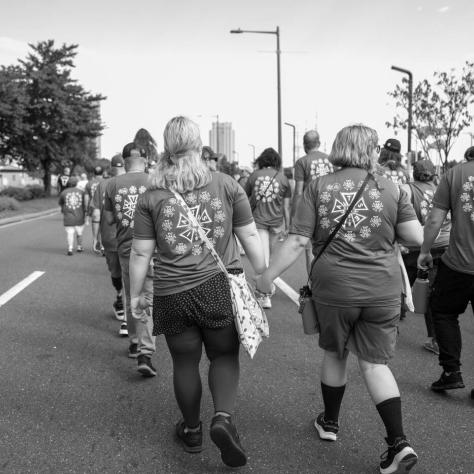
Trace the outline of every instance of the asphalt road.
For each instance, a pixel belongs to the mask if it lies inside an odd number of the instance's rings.
[[[171,360],[162,338],[158,339],[154,364],[159,370],[159,376],[145,380],[136,371],[136,363],[127,357],[127,341],[118,337],[118,322],[114,320],[111,306],[114,296],[104,259],[88,252],[70,257],[65,256],[65,235],[60,216],[56,215],[37,220],[0,228],[0,296],[34,271],[45,271],[42,276],[0,308],[0,368],[1,374],[0,473],[224,473],[232,471],[222,465],[218,451],[211,443],[207,432],[212,412],[209,391],[204,389],[202,417],[205,428],[205,450],[200,454],[188,455],[173,441],[173,427],[179,416],[172,391]],[[273,300],[273,309],[268,312],[272,336],[263,343],[252,362],[242,353],[242,375],[238,407],[235,419],[249,457],[248,465],[240,469],[240,473],[376,473],[380,455],[385,449],[383,427],[365,389],[354,358],[350,358],[350,375],[340,419],[341,430],[337,443],[320,442],[312,426],[312,420],[321,408],[318,372],[321,356],[316,337],[303,335],[295,304],[278,290]],[[399,382],[402,395],[406,433],[421,459],[413,472],[434,474],[455,473],[474,473],[474,403],[469,396],[474,384],[474,319],[470,310],[462,317],[464,377],[467,388],[440,395],[427,390],[440,373],[436,357],[421,348],[425,335],[423,319],[412,314],[401,324],[398,350],[391,366]],[[284,275],[284,280],[296,289],[304,279],[304,266],[301,260]],[[86,227],[86,249],[91,247],[91,230]],[[202,370],[204,375],[207,364],[203,361]]]

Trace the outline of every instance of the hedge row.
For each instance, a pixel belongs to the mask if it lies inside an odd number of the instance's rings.
[[[42,186],[38,185],[30,185],[25,187],[8,187],[0,190],[0,196],[8,197],[16,199],[18,201],[25,201],[40,198],[46,197],[46,194]]]
[[[21,207],[20,206],[19,202],[15,199],[10,197],[4,196],[0,196],[0,212],[10,210],[17,210]]]

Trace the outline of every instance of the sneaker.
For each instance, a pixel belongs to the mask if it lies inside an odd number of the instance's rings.
[[[119,336],[122,337],[127,337],[128,335],[128,330],[127,323],[125,322],[121,324],[119,331]]]
[[[83,251],[83,247],[78,245],[76,249],[76,250],[78,253],[82,253]]]
[[[388,444],[388,449],[381,455],[380,470],[380,474],[404,474],[409,472],[417,462],[417,455],[406,440],[405,437],[396,438],[392,445]]]
[[[72,256],[73,255],[73,251],[72,250],[68,250],[67,252],[67,256]]]
[[[321,439],[329,441],[337,441],[337,435],[339,428],[338,422],[327,420],[324,419],[324,413],[320,413],[314,421],[314,426],[318,432]]]
[[[230,416],[216,415],[212,419],[210,431],[210,436],[213,442],[214,442],[221,452],[221,459],[227,466],[234,467],[244,466],[248,460],[245,452],[240,443],[240,439],[235,426],[232,422]]]
[[[257,298],[258,301],[261,307],[265,309],[271,309],[272,305],[270,296],[266,295],[268,296],[262,296]]]
[[[123,301],[121,296],[117,296],[116,300],[113,304],[114,313],[117,320],[121,321],[125,321],[125,314],[123,306]]]
[[[458,371],[449,373],[449,374],[444,370],[439,379],[430,386],[433,391],[442,391],[446,390],[455,389],[465,388],[461,374],[462,373]]]
[[[432,339],[424,343],[423,347],[428,351],[429,351],[437,355],[439,355],[439,348],[437,343],[436,340]]]
[[[131,343],[129,346],[128,358],[137,358],[139,354],[138,345],[137,343]]]
[[[184,450],[189,453],[198,453],[202,451],[202,422],[199,423],[199,431],[186,431],[186,425],[183,419],[176,424],[176,428],[175,432],[176,436],[180,441]]]
[[[153,377],[157,375],[157,372],[151,362],[151,358],[149,356],[140,354],[138,357],[137,361],[138,365],[137,370],[145,377]]]

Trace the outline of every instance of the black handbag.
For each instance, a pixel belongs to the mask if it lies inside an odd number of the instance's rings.
[[[317,317],[317,311],[312,298],[311,281],[311,275],[315,264],[321,256],[340,229],[356,204],[365,188],[371,176],[369,172],[345,213],[332,232],[317,255],[313,260],[310,270],[307,284],[300,289],[299,306],[298,313],[300,313],[302,318],[303,328],[304,333],[309,335],[319,333],[319,325]]]

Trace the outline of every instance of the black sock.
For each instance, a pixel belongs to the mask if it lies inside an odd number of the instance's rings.
[[[118,293],[121,292],[122,288],[122,278],[120,277],[112,277],[112,283],[114,287]]]
[[[399,437],[403,437],[404,435],[402,420],[401,405],[401,401],[400,397],[395,397],[386,400],[376,405],[376,407],[381,417],[387,432],[387,440],[389,444],[393,444],[394,440]]]
[[[321,388],[322,392],[325,411],[324,418],[328,421],[332,421],[337,422],[339,418],[339,414],[340,408],[345,390],[346,385],[335,387],[329,386],[321,382]]]

